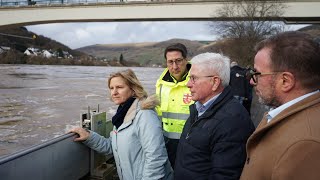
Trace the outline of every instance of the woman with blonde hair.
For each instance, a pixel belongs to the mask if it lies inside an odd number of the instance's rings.
[[[88,131],[79,127],[69,131],[79,134],[79,137],[74,140],[77,141],[83,141],[84,144],[98,152],[107,155],[113,153],[115,160],[119,177],[121,180],[160,179],[173,179],[173,175],[165,147],[161,124],[154,109],[159,103],[155,95],[148,97],[146,92],[132,70],[128,69],[128,70],[118,72],[110,75],[108,82],[108,87],[110,91],[112,101],[119,106],[116,113],[112,118],[112,122],[114,126],[113,130],[110,134],[110,138],[105,138],[92,131]]]

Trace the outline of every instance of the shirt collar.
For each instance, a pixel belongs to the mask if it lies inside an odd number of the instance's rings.
[[[280,113],[285,109],[308,97],[318,92],[319,92],[319,90],[315,90],[317,91],[314,91],[310,93],[308,93],[304,95],[294,99],[278,107],[270,110],[268,113],[267,117],[268,123],[276,116]]]
[[[206,103],[202,104],[199,102],[198,101],[195,103],[197,111],[198,111],[198,117],[202,115],[212,104],[218,97],[221,93],[218,94],[207,101]]]

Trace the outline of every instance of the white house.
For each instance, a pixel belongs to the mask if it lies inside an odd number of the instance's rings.
[[[25,50],[24,54],[26,54],[28,56],[37,56],[37,53],[36,53],[32,50],[28,48],[28,49]]]
[[[4,53],[5,52],[10,50],[10,47],[2,46],[0,46],[0,54]]]
[[[66,51],[62,51],[63,53],[64,58],[73,58],[73,57],[70,53]]]
[[[42,56],[47,58],[51,58],[53,55],[53,53],[47,50],[43,50],[42,52]]]

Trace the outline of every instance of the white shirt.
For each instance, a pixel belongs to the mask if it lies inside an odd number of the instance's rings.
[[[267,117],[267,122],[269,123],[271,120],[285,109],[289,107],[306,98],[310,96],[319,92],[319,90],[316,90],[316,91],[309,93],[306,94],[292,100],[274,109],[272,109],[268,112]]]

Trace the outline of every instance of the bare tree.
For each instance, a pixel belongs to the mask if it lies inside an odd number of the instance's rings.
[[[283,0],[260,1],[246,0],[247,1],[239,0],[229,1],[224,4],[221,9],[218,10],[217,15],[222,18],[233,19],[229,21],[216,21],[209,24],[211,31],[215,34],[224,39],[228,39],[229,44],[231,44],[231,47],[227,49],[221,49],[221,51],[230,56],[233,60],[237,60],[240,64],[247,65],[252,64],[254,53],[253,49],[256,43],[261,40],[269,36],[280,32],[284,30],[284,23],[279,21],[274,21],[283,14],[286,7]]]

